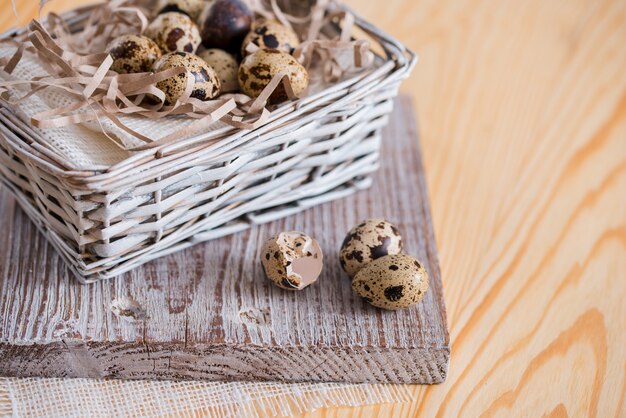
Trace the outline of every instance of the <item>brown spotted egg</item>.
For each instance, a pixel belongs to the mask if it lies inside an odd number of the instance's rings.
[[[244,39],[241,48],[241,56],[249,55],[245,48],[251,43],[262,49],[276,49],[284,52],[291,53],[295,47],[299,45],[299,39],[297,35],[294,31],[275,20],[259,19],[252,26],[251,30]]]
[[[267,277],[271,281],[278,287],[289,290],[301,290],[313,283],[318,279],[323,267],[323,256],[322,251],[317,241],[306,234],[297,231],[281,232],[265,242],[261,254],[261,262]]]
[[[402,250],[402,238],[397,228],[389,222],[383,219],[369,219],[362,222],[350,230],[343,241],[340,251],[340,263],[343,269],[350,277],[354,277],[360,269],[375,259],[391,254],[399,254]]]
[[[240,65],[238,74],[239,84],[242,91],[250,97],[257,97],[270,82],[275,75],[282,73],[287,75],[293,90],[297,96],[307,88],[309,80],[308,72],[297,60],[287,53],[272,49],[259,49],[258,51],[245,57]],[[281,82],[269,98],[270,103],[278,103],[288,98]]]
[[[238,0],[214,0],[207,9],[205,15],[201,18],[202,38],[203,45],[207,48],[218,48],[235,52],[239,50],[243,39],[249,31],[252,23],[254,14],[248,5],[246,1]]]
[[[176,12],[185,14],[189,16],[192,20],[197,21],[204,8],[207,3],[203,0],[160,0],[158,4],[159,14],[163,13],[172,12]]]
[[[176,12],[169,12],[158,15],[149,25],[143,34],[154,40],[164,53],[175,52],[184,52],[191,53],[195,52],[201,41],[199,30],[196,24],[192,21],[190,17],[184,14]]]
[[[186,68],[191,73],[194,78],[194,85],[190,97],[205,101],[213,98],[219,94],[220,90],[220,82],[215,71],[203,60],[195,54],[180,52],[174,52],[162,56],[155,64],[153,68],[155,72],[163,71],[171,68],[182,67]],[[172,106],[181,96],[184,92],[187,85],[187,81],[188,73],[179,74],[158,82],[156,86],[166,94],[165,103]]]
[[[151,71],[154,62],[161,57],[161,51],[154,41],[147,37],[134,35],[122,35],[112,40],[107,47],[107,51],[114,60],[110,69],[120,74],[133,73],[138,73]]]
[[[374,306],[385,309],[393,310],[407,308],[415,305],[422,300],[429,287],[429,278],[428,274],[420,262],[414,257],[403,254],[396,254],[382,257],[375,260],[368,264],[358,272],[352,282],[353,291],[358,295]]]
[[[220,88],[221,93],[235,92],[239,90],[238,75],[238,63],[234,56],[224,50],[216,49],[209,49],[197,54],[210,65],[216,72],[220,78],[221,90]]]

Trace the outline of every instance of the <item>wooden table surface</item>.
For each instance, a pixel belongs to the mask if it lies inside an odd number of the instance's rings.
[[[420,63],[403,88],[416,101],[436,235],[439,247],[452,346],[450,374],[444,385],[413,387],[414,403],[320,410],[308,415],[316,417],[409,416],[626,416],[626,1],[598,0],[454,0],[443,2],[432,0],[347,1],[351,6],[420,53]],[[19,21],[9,12],[10,0],[0,0],[4,12],[0,17],[1,29],[25,23],[38,12],[37,0],[16,0]],[[55,0],[44,10],[62,10],[81,1]]]

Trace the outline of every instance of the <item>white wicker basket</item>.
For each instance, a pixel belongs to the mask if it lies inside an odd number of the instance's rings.
[[[276,219],[370,186],[369,175],[377,169],[382,128],[386,123],[400,82],[408,76],[416,60],[415,55],[398,42],[357,16],[356,24],[383,53],[377,54],[381,64],[372,70],[336,84],[320,93],[283,105],[266,124],[252,131],[233,129],[226,139],[211,143],[214,131],[175,143],[135,153],[131,157],[104,170],[84,171],[70,169],[34,130],[4,106],[0,105],[0,178],[13,193],[22,207],[63,256],[81,281],[86,283],[119,275],[148,261],[203,241],[243,230],[252,225]],[[89,13],[89,9],[82,9],[68,17],[79,22]]]

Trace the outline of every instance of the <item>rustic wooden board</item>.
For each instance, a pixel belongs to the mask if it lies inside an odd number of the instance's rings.
[[[431,1],[397,0],[383,1],[345,0],[350,6],[420,54],[420,63],[402,88],[418,101],[420,129],[434,221],[440,251],[451,339],[454,343],[452,367],[444,385],[410,387],[414,402],[350,408],[321,408],[306,417],[335,418],[442,416],[626,417],[626,302],[626,215],[626,146],[626,47],[626,2],[610,0],[542,0],[485,2],[473,0]],[[14,1],[22,25],[38,14],[38,0]],[[44,11],[66,9],[89,0],[57,0],[46,3]],[[0,15],[2,31],[17,24],[12,12]],[[191,414],[205,417],[208,412],[198,407]],[[0,0],[9,11],[11,0]]]
[[[220,239],[210,241],[150,263],[119,278],[90,285],[80,285],[4,188],[0,192],[0,221],[7,231],[0,238],[0,375],[15,376],[176,379],[319,381],[409,383],[441,383],[446,377],[449,358],[449,342],[438,262],[412,106],[407,98],[400,99],[384,135],[382,164],[371,189],[346,198],[310,209],[299,214]],[[366,217],[384,217],[396,223],[404,235],[406,251],[424,261],[431,276],[431,288],[417,308],[395,312],[378,310],[352,295],[349,279],[342,274],[337,258],[338,247],[350,227]],[[273,287],[264,277],[258,257],[263,240],[281,230],[302,230],[319,239],[327,260],[319,283],[296,294]]]

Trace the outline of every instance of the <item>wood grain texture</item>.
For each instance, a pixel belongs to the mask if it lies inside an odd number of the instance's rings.
[[[383,134],[387,145],[382,154],[381,168],[371,189],[340,200],[315,207],[299,214],[187,249],[150,263],[117,278],[82,287],[57,255],[3,189],[0,223],[10,232],[0,239],[0,265],[5,266],[0,291],[0,375],[15,376],[237,380],[326,381],[397,383],[439,383],[446,378],[449,355],[449,344],[438,264],[413,113],[409,100],[402,99]],[[430,290],[417,308],[392,312],[376,309],[352,294],[351,283],[338,264],[338,249],[348,229],[367,217],[384,217],[395,223],[403,234],[405,249],[422,260],[430,274]],[[304,231],[317,239],[326,255],[324,270],[318,283],[301,292],[289,292],[274,287],[264,277],[260,262],[263,241],[280,231]]]
[[[354,8],[421,54],[414,74],[403,86],[416,100],[435,229],[439,245],[452,345],[451,371],[444,385],[414,387],[414,403],[322,410],[308,415],[316,417],[503,416],[581,416],[626,417],[626,253],[626,48],[626,3],[622,0],[495,1],[491,0],[390,0],[383,2],[346,0]],[[24,24],[37,10],[37,1],[17,1]],[[50,6],[62,10],[77,1],[55,0]],[[16,24],[9,12],[0,16],[4,28]]]

